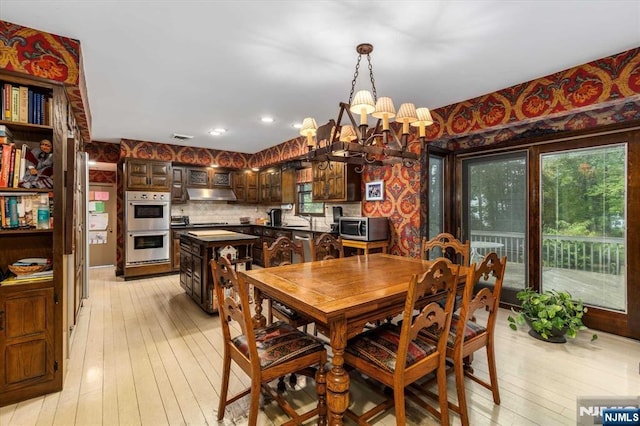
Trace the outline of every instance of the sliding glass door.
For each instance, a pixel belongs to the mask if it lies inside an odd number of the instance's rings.
[[[528,269],[527,202],[528,197],[527,174],[527,151],[521,151],[512,153],[462,159],[462,239],[471,241],[471,262],[480,262],[486,253],[494,251],[500,256],[507,256],[508,264],[503,285],[505,298],[514,302],[515,293],[527,286]]]
[[[626,182],[627,146],[622,144],[542,154],[540,158],[541,170],[540,183],[541,249],[541,289],[568,290],[574,298],[581,298],[586,304],[625,313],[627,308],[626,279],[626,205],[627,193]]]

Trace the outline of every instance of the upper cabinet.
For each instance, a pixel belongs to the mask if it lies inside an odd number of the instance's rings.
[[[186,180],[186,186],[192,188],[232,188],[232,172],[228,170],[224,169],[201,167],[190,167],[186,169],[187,173]]]
[[[268,169],[260,171],[258,175],[259,185],[259,202],[268,204],[271,203],[295,203],[295,169],[288,169],[282,170],[276,166]]]
[[[238,202],[251,203],[258,203],[258,175],[256,172],[249,170],[238,170],[233,173],[233,190],[236,195]]]
[[[330,162],[328,166],[324,163],[313,163],[312,168],[312,196],[314,201],[326,201],[336,202],[361,201],[361,175],[355,171],[356,165],[337,162]]]
[[[179,166],[172,166],[171,198],[171,202],[175,204],[186,203],[187,199],[186,182],[186,168]]]
[[[127,159],[125,163],[126,190],[136,190],[171,191],[171,163],[169,162],[135,159]]]
[[[259,201],[262,203],[280,203],[282,199],[281,186],[281,169],[274,167],[266,170],[261,170],[258,175],[259,185]]]

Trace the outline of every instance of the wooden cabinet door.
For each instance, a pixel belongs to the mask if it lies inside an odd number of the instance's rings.
[[[173,241],[172,248],[172,268],[174,271],[178,271],[181,269],[180,242],[180,232],[174,230],[172,233],[173,236],[172,241]]]
[[[171,181],[171,164],[167,162],[154,162],[150,164],[149,171],[149,175],[150,189],[161,191],[170,191],[171,187],[170,185]]]
[[[261,171],[259,174],[259,201],[263,203],[270,201],[270,183],[269,176],[270,176],[268,171]]]
[[[203,288],[203,273],[202,269],[203,265],[203,260],[201,256],[193,255],[192,259],[193,263],[193,273],[192,298],[200,305],[202,304]]]
[[[221,188],[232,188],[233,181],[231,172],[227,170],[211,169],[211,176],[210,181],[212,187]]]
[[[281,203],[289,203],[293,204],[296,200],[296,185],[295,180],[296,176],[295,169],[286,169],[281,172]]]
[[[258,202],[259,198],[258,189],[258,177],[256,172],[251,171],[244,173],[245,181],[245,195],[246,193],[245,201],[250,203],[254,203]]]
[[[54,377],[54,292],[53,288],[44,288],[11,293],[5,296],[0,296],[0,352],[1,356],[0,367],[0,394],[18,391],[23,391],[29,387],[53,381]]]
[[[233,173],[234,174],[233,179],[233,190],[236,196],[238,202],[245,202],[247,197],[246,186],[246,179],[248,172],[240,170]]]
[[[198,188],[210,188],[209,177],[209,172],[207,168],[187,168],[187,187]]]
[[[149,185],[148,177],[150,172],[149,171],[150,166],[147,161],[129,160],[126,163],[126,180],[128,189],[148,189]]]
[[[282,199],[282,192],[281,171],[279,170],[273,170],[270,174],[270,202],[274,202],[279,203]]]
[[[313,163],[312,168],[312,197],[314,201],[325,201],[328,196],[328,191],[326,175],[327,173],[327,168],[320,167],[320,163]]]
[[[332,163],[330,168],[327,171],[325,178],[327,182],[327,200],[333,200],[337,201],[346,200],[345,187],[346,187],[345,178],[345,164],[337,163]]]
[[[184,167],[174,166],[172,168],[171,198],[172,203],[185,203],[187,200],[187,195],[185,183],[186,183],[186,171]]]
[[[191,248],[190,244],[186,243],[180,243],[180,285],[190,297],[192,294],[193,270],[193,264],[191,252]]]
[[[127,189],[132,190],[144,190],[167,191],[171,190],[170,184],[171,180],[171,164],[168,162],[128,159],[125,166]]]
[[[325,164],[314,163],[312,166],[312,196],[314,201],[331,201],[335,202],[344,201],[361,201],[361,175],[355,171],[355,165],[336,162],[331,162],[327,168]]]

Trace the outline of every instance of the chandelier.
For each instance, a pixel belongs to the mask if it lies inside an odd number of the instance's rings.
[[[337,120],[331,120],[319,129],[314,118],[308,117],[304,119],[300,132],[301,136],[306,136],[308,149],[307,160],[321,163],[319,167],[324,168],[330,167],[330,161],[357,164],[356,171],[361,173],[366,165],[402,164],[407,167],[413,166],[420,156],[408,150],[408,140],[411,127],[417,127],[419,131],[419,138],[422,144],[426,142],[425,127],[434,123],[428,108],[415,108],[414,103],[402,103],[396,113],[392,99],[388,97],[377,98],[377,94],[370,55],[373,49],[373,45],[365,43],[357,45],[358,56],[348,102],[340,102]],[[354,94],[362,56],[366,54],[372,91],[360,90]],[[394,119],[402,124],[402,133],[400,139],[389,129],[389,122]],[[377,120],[375,126],[369,129],[368,114]],[[359,115],[359,124],[357,124],[354,115]],[[342,123],[343,119],[348,120],[346,124]]]

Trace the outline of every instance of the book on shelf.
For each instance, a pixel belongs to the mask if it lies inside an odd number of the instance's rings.
[[[0,144],[9,144],[13,143],[13,137],[11,132],[9,128],[5,125],[0,125]]]
[[[19,112],[20,98],[19,87],[17,86],[10,86],[12,87],[11,110],[12,111],[11,118],[13,122],[18,122],[19,120]]]
[[[11,165],[10,163],[12,150],[12,144],[1,144],[2,150],[0,170],[0,188],[6,188],[8,185],[8,181]]]
[[[24,123],[28,123],[28,103],[29,99],[28,94],[28,87],[24,86],[18,86],[19,90],[19,103],[18,118],[19,122]]]
[[[22,181],[24,177],[26,169],[26,162],[25,158],[29,149],[28,145],[24,144],[23,144],[21,149],[21,153],[19,172],[18,183]],[[18,185],[15,186],[18,187]]]
[[[19,195],[7,192],[3,193],[0,192],[0,227],[3,229],[33,229],[37,228],[37,223],[38,207],[42,207],[49,208],[50,197],[45,194],[31,194]],[[52,223],[46,223],[50,227],[45,229],[51,229]]]
[[[13,183],[15,172],[15,164],[16,150],[15,145],[9,145],[12,147],[9,162],[9,172],[8,174],[6,187],[13,187]]]
[[[4,120],[8,121],[12,121],[12,88],[11,84],[7,83],[3,83],[3,102],[4,116]]]
[[[40,281],[44,281],[52,279],[53,275],[53,270],[46,270],[48,271],[35,272],[37,273],[14,276],[10,276],[1,281],[0,280],[0,285],[5,285],[18,284],[28,282]]]
[[[15,156],[13,164],[14,164],[13,169],[14,172],[13,179],[10,186],[14,188],[18,188],[18,184],[21,178],[20,176],[21,156],[22,156],[20,148],[16,148],[15,151]]]

